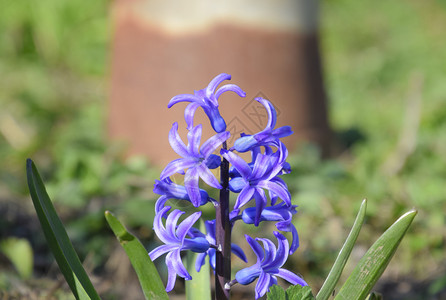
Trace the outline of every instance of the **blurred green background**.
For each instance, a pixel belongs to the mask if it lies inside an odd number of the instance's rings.
[[[353,265],[380,234],[401,214],[413,207],[420,212],[377,287],[388,299],[440,299],[446,290],[446,187],[446,41],[443,34],[446,23],[446,1],[389,1],[385,2],[342,0],[321,2],[321,40],[326,84],[329,100],[331,125],[338,135],[339,147],[338,156],[322,161],[317,148],[306,144],[289,157],[294,172],[285,177],[300,211],[294,221],[300,235],[301,246],[289,265],[316,289],[321,285],[352,223],[362,198],[369,198],[368,217],[347,270],[351,270]],[[48,0],[42,2],[2,0],[0,13],[0,292],[32,299],[70,299],[47,248],[28,196],[24,170],[26,157],[33,158],[44,178],[49,192],[81,258],[97,277],[94,282],[105,299],[121,299],[126,280],[132,279],[126,261],[104,221],[104,209],[113,210],[144,242],[148,248],[153,248],[152,224],[154,196],[150,189],[159,172],[140,157],[123,158],[125,147],[107,140],[105,132],[107,88],[111,36],[110,1]],[[34,258],[33,268],[12,264],[11,248]]]

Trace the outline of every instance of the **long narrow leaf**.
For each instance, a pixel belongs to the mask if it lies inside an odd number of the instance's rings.
[[[140,282],[142,289],[146,299],[155,300],[160,300],[169,299],[157,270],[150,258],[147,251],[138,239],[129,232],[111,212],[107,211],[106,210],[105,215],[107,222],[118,239],[121,245],[124,249],[131,262]]]
[[[211,298],[210,270],[209,263],[204,264],[201,268],[200,272],[196,272],[195,263],[196,259],[199,254],[189,251],[186,256],[187,262],[187,269],[193,279],[185,281],[186,287],[186,300],[194,300],[198,299],[203,300],[210,300]],[[200,222],[200,229],[203,233],[205,231],[204,222]]]
[[[332,268],[322,287],[316,297],[317,300],[327,300],[331,295],[340,277],[348,259],[356,242],[358,236],[364,221],[366,210],[367,205],[367,201],[365,198],[362,203],[353,226],[343,246],[340,251]]]
[[[372,246],[361,259],[334,300],[345,300],[356,299],[361,300],[366,298],[384,271],[409,227],[418,212],[413,210],[401,216],[389,229],[388,228]]]
[[[28,185],[32,200],[47,241],[50,248],[58,264],[60,269],[66,280],[76,299],[87,300],[93,300],[100,299],[97,293],[87,275],[81,263],[57,214],[47,193],[41,178],[34,164],[31,159],[27,159],[26,165]]]

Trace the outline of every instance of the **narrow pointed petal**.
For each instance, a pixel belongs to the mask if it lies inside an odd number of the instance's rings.
[[[168,108],[170,108],[175,104],[181,102],[194,102],[202,104],[203,102],[200,98],[195,96],[196,95],[188,94],[182,94],[174,96],[168,103]]]
[[[201,138],[202,130],[202,125],[200,124],[191,129],[188,133],[187,137],[188,139],[188,143],[187,150],[190,156],[191,154],[194,156],[199,156],[199,147]]]
[[[224,73],[220,73],[222,74],[217,75],[209,84],[206,89],[206,96],[209,97],[214,94],[217,87],[219,85],[224,81],[226,80],[230,80],[231,79],[231,75]]]
[[[175,235],[169,235],[166,230],[162,222],[162,219],[166,214],[170,207],[164,207],[160,212],[156,214],[154,219],[153,226],[155,232],[158,237],[162,242],[166,244],[175,243],[177,242]]]
[[[259,154],[258,154],[255,160],[254,165],[252,172],[251,178],[262,178],[265,174],[270,168],[271,164],[271,160],[270,156]]]
[[[202,165],[197,166],[196,168],[200,177],[204,182],[210,186],[218,189],[222,189],[222,187],[218,180],[206,166],[202,164]]]
[[[234,84],[226,84],[218,89],[215,93],[215,98],[217,99],[225,92],[230,91],[234,92],[241,97],[245,97],[246,95],[246,94],[241,88]]]
[[[162,245],[152,250],[149,254],[149,256],[152,261],[156,259],[160,256],[177,248],[179,247],[177,245],[173,245],[169,244],[171,245]]]
[[[248,186],[241,191],[236,200],[236,202],[234,206],[234,209],[238,209],[244,205],[251,200],[254,194],[255,190],[255,188]]]
[[[302,286],[306,286],[308,285],[302,278],[288,270],[280,268],[278,271],[278,273],[276,275],[286,280],[291,283],[291,284],[296,285],[298,284]]]
[[[200,105],[199,103],[193,102],[188,105],[185,110],[184,113],[185,120],[187,125],[187,129],[190,130],[193,128],[193,121],[194,115],[198,107],[200,107]]]
[[[275,258],[274,260],[269,267],[276,268],[274,269],[281,267],[286,261],[288,257],[289,251],[289,245],[287,239],[281,234],[277,232],[273,232],[276,237],[278,241],[278,248],[277,253],[275,250]]]
[[[238,170],[242,177],[247,178],[249,178],[251,174],[251,169],[247,163],[240,157],[234,153],[233,152],[222,149],[221,151],[221,155],[225,158]]]
[[[185,176],[184,183],[192,204],[196,207],[199,207],[201,201],[199,185],[199,176],[198,171],[196,168],[192,168],[187,171]]]
[[[177,224],[178,221],[182,214],[184,214],[185,213],[181,211],[176,209],[171,213],[170,213],[166,220],[166,234],[170,237],[172,237],[172,240],[178,240],[178,238],[175,232]]]
[[[168,281],[166,287],[166,292],[171,292],[169,291],[173,290],[175,284],[177,273],[176,275],[175,269],[171,260],[166,258],[166,260],[165,260],[167,268],[168,268]],[[171,254],[170,252],[169,254]]]
[[[261,188],[264,188],[273,192],[283,200],[288,206],[291,205],[291,197],[288,191],[278,184],[273,182],[264,180],[258,183],[257,186]]]
[[[261,97],[258,97],[254,99],[263,105],[267,111],[268,115],[268,121],[267,125],[265,129],[269,128],[272,129],[275,127],[277,119],[277,116],[276,111],[273,105],[267,100]]]
[[[173,251],[166,256],[166,261],[169,257],[169,260],[172,260],[173,266],[174,267],[177,274],[181,277],[187,279],[185,280],[190,280],[191,278],[190,274],[189,274],[184,265],[182,261],[180,253],[180,249],[178,249]],[[170,257],[167,256],[171,255],[170,256]]]
[[[159,211],[160,211],[166,206],[164,206],[167,201],[168,199],[169,201],[169,198],[163,195],[164,196],[159,197],[157,201],[156,200],[155,209],[155,213],[159,213]]]
[[[246,256],[243,251],[242,248],[237,245],[232,243],[231,246],[231,251],[243,261],[247,263],[247,259]]]
[[[286,137],[294,133],[292,131],[290,126],[284,126],[276,129],[275,128],[272,132],[272,135],[277,138],[281,138]]]
[[[194,224],[200,217],[202,213],[201,210],[200,212],[196,212],[192,214],[182,221],[180,225],[177,227],[176,234],[177,238],[182,241],[183,240],[190,229]]]
[[[259,278],[255,288],[255,295],[256,299],[257,299],[263,296],[268,291],[270,282],[271,281],[271,277],[269,274],[265,273],[262,272]]]
[[[209,139],[202,145],[200,149],[200,153],[205,157],[207,157],[213,153],[220,145],[230,137],[230,132],[226,131],[222,132],[215,135]]]
[[[245,235],[245,237],[248,243],[251,247],[257,257],[257,261],[259,262],[263,260],[264,256],[264,252],[262,248],[259,244],[259,243],[249,236],[247,235]]]
[[[172,148],[176,153],[182,157],[188,157],[189,155],[188,151],[186,146],[181,139],[178,133],[178,124],[179,123],[175,122],[172,127],[169,133],[169,142]]]
[[[259,188],[256,188],[256,193],[255,191],[254,195],[256,202],[256,210],[255,223],[254,221],[255,226],[258,226],[260,222],[261,216],[261,214],[267,204],[267,199],[265,194],[263,190]]]
[[[195,264],[195,268],[197,272],[200,272],[201,268],[205,263],[205,259],[207,255],[206,253],[199,253],[197,256],[197,258]]]
[[[198,162],[195,158],[181,158],[179,159],[173,160],[173,161],[169,163],[161,173],[160,175],[160,179],[163,180],[177,173],[182,174],[184,174],[184,169],[187,169],[193,166]]]

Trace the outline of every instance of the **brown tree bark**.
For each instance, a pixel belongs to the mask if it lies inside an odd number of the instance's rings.
[[[178,121],[181,128],[185,129],[183,113],[186,104],[177,104],[168,111],[167,104],[175,94],[192,93],[194,89],[204,88],[214,76],[222,72],[232,74],[232,82],[243,88],[247,93],[247,97],[242,99],[234,95],[224,94],[220,99],[220,110],[235,138],[242,132],[250,134],[263,129],[267,119],[263,107],[253,100],[258,95],[270,100],[276,107],[278,114],[277,126],[290,125],[296,133],[283,141],[292,150],[298,141],[310,141],[320,145],[325,153],[329,151],[331,136],[327,113],[327,101],[323,82],[321,56],[319,50],[317,27],[317,8],[314,1],[304,0],[300,1],[290,0],[287,7],[276,7],[271,0],[256,1],[257,5],[267,10],[265,15],[252,16],[257,10],[243,11],[243,5],[248,7],[249,1],[215,1],[213,5],[232,2],[228,9],[211,7],[205,0],[187,1],[190,5],[183,7],[161,8],[172,1],[146,0],[117,0],[113,8],[114,36],[112,58],[108,129],[112,138],[127,141],[129,154],[145,154],[157,165],[162,166],[177,157],[168,144],[167,136],[173,122]],[[204,128],[211,128],[200,108],[194,124],[203,123]],[[213,132],[209,129],[204,135],[210,136]],[[205,20],[197,21],[204,14]],[[171,15],[177,13],[177,17]]]

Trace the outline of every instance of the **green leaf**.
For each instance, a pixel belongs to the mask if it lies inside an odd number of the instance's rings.
[[[97,293],[87,275],[81,263],[57,214],[47,193],[41,178],[32,160],[28,159],[26,165],[28,185],[33,203],[50,249],[55,257],[60,269],[66,280],[76,299],[95,300],[100,298]]]
[[[0,250],[13,264],[17,270],[19,274],[23,279],[27,279],[31,276],[33,268],[33,254],[32,249],[28,241],[25,239],[11,237],[4,240],[0,242]]]
[[[356,242],[358,236],[364,221],[367,205],[367,201],[365,198],[362,203],[352,228],[345,242],[338,255],[338,256],[323,285],[316,297],[317,300],[327,300],[331,296],[334,289],[340,277],[348,259]]]
[[[194,300],[198,299],[203,300],[211,300],[210,267],[209,263],[205,263],[201,268],[200,272],[196,272],[195,265],[196,259],[199,254],[191,251],[188,251],[186,258],[187,260],[187,269],[193,280],[185,280],[186,288],[186,300]],[[205,231],[204,222],[200,221],[200,229],[203,233]]]
[[[285,290],[281,287],[277,285],[274,285],[270,287],[269,292],[267,292],[267,300],[287,300],[287,298]]]
[[[277,285],[270,286],[270,290],[267,294],[267,299],[270,300],[313,300],[315,299],[309,286],[302,286],[298,285],[290,286],[285,292],[281,287]]]
[[[365,299],[368,295],[373,287],[384,271],[409,227],[416,215],[418,211],[412,210],[399,218],[390,228],[386,230],[361,259],[339,292],[335,299],[340,300],[359,299],[357,300]]]
[[[290,300],[313,300],[315,299],[309,286],[305,286],[295,285],[294,286],[290,286],[286,291],[287,299]]]
[[[150,258],[146,250],[139,240],[127,230],[111,212],[107,211],[105,213],[105,217],[109,225],[127,254],[140,282],[142,289],[146,299],[154,300],[163,299],[169,299],[157,270]]]

